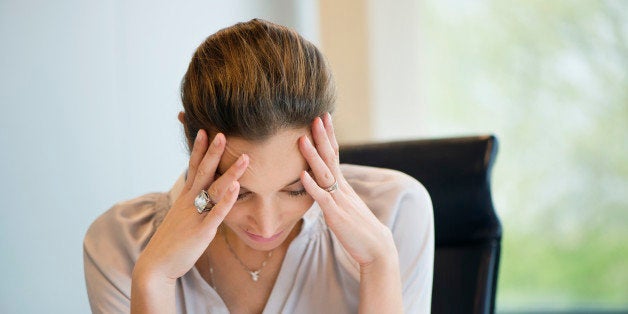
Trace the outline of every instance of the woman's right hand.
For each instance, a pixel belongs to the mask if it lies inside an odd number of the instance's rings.
[[[218,133],[209,146],[206,131],[200,130],[197,135],[190,158],[187,178],[184,187],[146,247],[140,255],[133,271],[133,280],[174,284],[177,279],[189,271],[206,249],[215,236],[218,227],[229,212],[237,199],[239,191],[239,184],[238,180],[244,173],[249,163],[248,156],[243,154],[236,161],[223,175],[215,179],[216,171],[225,148],[226,140],[223,134]],[[210,197],[216,204],[210,211],[199,214],[194,204],[194,199],[203,190],[207,190]]]

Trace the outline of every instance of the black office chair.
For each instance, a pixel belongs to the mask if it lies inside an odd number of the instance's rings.
[[[435,247],[434,278],[432,296],[432,313],[493,313],[500,255],[502,230],[500,222],[493,208],[490,185],[490,175],[497,151],[497,139],[492,135],[473,137],[434,139],[353,145],[343,145],[340,149],[340,162],[395,169],[407,173],[423,183],[432,198],[435,224]]]

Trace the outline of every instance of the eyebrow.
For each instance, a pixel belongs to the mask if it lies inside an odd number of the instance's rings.
[[[285,187],[292,185],[300,181],[300,177],[296,178],[296,179],[289,183],[284,186]],[[220,176],[224,175],[223,174],[220,170],[216,169],[216,174],[218,174]],[[240,186],[241,189],[245,189],[250,191],[251,190],[244,186]],[[310,173],[311,176],[311,169],[309,166],[308,169],[305,170]]]

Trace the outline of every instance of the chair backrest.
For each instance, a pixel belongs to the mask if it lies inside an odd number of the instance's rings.
[[[434,278],[432,296],[432,313],[493,313],[501,245],[501,225],[493,207],[490,184],[490,175],[497,151],[497,139],[492,135],[471,137],[448,138],[347,145],[340,146],[340,162],[395,169],[411,175],[424,185],[432,198],[435,224],[435,247]]]

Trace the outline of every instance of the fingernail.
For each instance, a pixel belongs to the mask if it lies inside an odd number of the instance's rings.
[[[244,165],[246,157],[246,155],[242,154],[244,155],[241,155],[238,159],[237,165],[240,166]]]
[[[305,171],[305,176],[306,180],[312,180],[312,177],[309,171]]]
[[[213,144],[216,148],[217,147],[220,145],[220,140],[221,142],[219,135],[221,133],[218,133],[214,138]]]
[[[199,129],[196,136],[195,141],[199,142],[201,138],[201,130]]]

